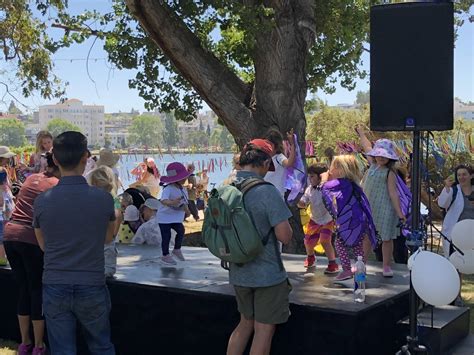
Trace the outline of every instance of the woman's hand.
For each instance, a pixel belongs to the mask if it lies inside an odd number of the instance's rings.
[[[453,176],[449,176],[444,182],[446,188],[448,188],[448,189],[452,187],[455,181],[454,180]]]

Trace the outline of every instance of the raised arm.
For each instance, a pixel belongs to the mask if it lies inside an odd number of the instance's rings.
[[[289,143],[289,155],[288,159],[284,160],[282,164],[285,168],[294,166],[296,158],[296,152],[295,147],[296,141],[295,143],[294,132],[292,128],[287,134],[287,139]]]
[[[360,143],[365,153],[369,152],[372,148],[372,145],[369,139],[368,139],[364,130],[360,125],[357,125],[355,129],[355,130],[359,137],[360,141]],[[370,164],[374,163],[374,159],[371,157],[367,156],[367,158]]]

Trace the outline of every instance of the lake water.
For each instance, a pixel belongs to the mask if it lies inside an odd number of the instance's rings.
[[[202,171],[203,166],[208,168],[209,183],[209,190],[213,184],[219,185],[227,178],[232,169],[232,153],[210,153],[206,154],[165,154],[161,155],[141,154],[136,154],[122,155],[117,166],[124,188],[136,181],[135,177],[130,172],[147,157],[153,157],[161,175],[166,175],[166,166],[171,163],[176,161],[185,164],[194,163],[196,167],[196,173]]]

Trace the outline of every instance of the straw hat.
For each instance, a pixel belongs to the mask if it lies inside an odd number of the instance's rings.
[[[180,181],[185,179],[190,176],[191,173],[189,172],[188,171],[184,165],[178,162],[174,162],[170,164],[169,164],[166,169],[166,176],[161,176],[160,180],[161,180],[162,183],[168,184]]]
[[[113,153],[113,151],[107,148],[104,148],[100,150],[99,155],[99,159],[97,162],[97,166],[105,165],[106,166],[111,167],[111,168],[115,166],[120,158],[121,157],[117,154]]]
[[[0,146],[0,158],[10,158],[16,155],[14,154],[16,153],[11,152],[9,148],[6,146]]]

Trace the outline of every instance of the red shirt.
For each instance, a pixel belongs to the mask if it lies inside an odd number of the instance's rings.
[[[23,184],[17,197],[15,208],[12,215],[11,221],[7,222],[4,229],[4,241],[18,241],[38,245],[32,224],[33,222],[33,205],[35,200],[38,195],[56,185],[59,180],[55,177],[45,173],[38,173],[28,177]]]

